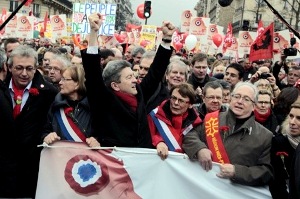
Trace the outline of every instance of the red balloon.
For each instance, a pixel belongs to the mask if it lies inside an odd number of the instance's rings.
[[[177,50],[175,51],[179,51],[183,46],[183,44],[182,43],[178,41],[178,42],[175,43],[174,48]]]
[[[186,37],[190,34],[188,32],[184,32],[186,33],[182,34],[182,39],[181,41],[184,45]]]
[[[222,41],[222,36],[219,34],[217,33],[212,36],[212,37],[214,44],[218,47],[221,45]]]
[[[142,19],[145,19],[144,14],[144,4],[140,4],[137,8],[137,16]]]

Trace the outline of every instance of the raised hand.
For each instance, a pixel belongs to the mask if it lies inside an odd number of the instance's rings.
[[[100,13],[94,13],[90,15],[89,15],[88,19],[90,24],[90,27],[91,31],[98,32],[103,22],[102,17]]]
[[[172,36],[176,29],[174,25],[170,22],[168,21],[164,21],[162,25],[163,40],[164,39],[172,39]]]

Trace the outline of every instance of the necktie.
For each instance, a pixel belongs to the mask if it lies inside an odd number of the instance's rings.
[[[21,89],[18,89],[14,84],[13,82],[14,98],[14,100],[16,104],[13,110],[13,115],[14,119],[19,115],[21,111],[21,107],[23,92],[25,90]]]

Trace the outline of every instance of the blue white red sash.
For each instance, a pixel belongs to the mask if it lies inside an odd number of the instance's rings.
[[[61,129],[61,131],[66,140],[69,140],[77,142],[85,142],[86,138],[86,137],[79,128],[70,117],[67,117],[65,113],[63,108],[60,108],[60,110],[55,112],[55,115],[57,119],[59,125]]]
[[[181,146],[180,145],[177,141],[175,137],[174,136],[166,123],[156,117],[155,114],[157,113],[158,107],[150,112],[150,116],[152,117],[153,121],[164,141],[170,151],[182,150]],[[188,127],[187,129],[189,130],[193,129]],[[184,131],[185,135],[188,131]]]

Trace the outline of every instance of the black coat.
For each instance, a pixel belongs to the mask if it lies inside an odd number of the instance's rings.
[[[277,121],[277,119],[275,115],[271,109],[271,113],[270,115],[265,122],[262,123],[258,122],[261,124],[273,133],[274,135],[278,133],[279,125]]]
[[[286,136],[285,136],[280,133],[275,136],[272,140],[271,155],[271,163],[273,167],[274,171],[274,179],[270,184],[270,191],[273,197],[273,199],[288,199],[288,191],[287,193],[288,185],[286,184],[286,180],[288,180],[291,175],[290,170],[291,172],[291,164],[295,151],[295,150],[290,144]],[[279,155],[276,154],[279,152],[284,152],[288,154],[289,155],[284,157],[284,164],[283,161]]]
[[[194,74],[190,74],[192,75],[190,76],[187,82],[191,84],[195,90],[196,90],[199,86],[202,90],[203,88],[207,82],[214,81],[218,79],[214,77],[210,77],[207,73],[203,81],[200,81]],[[196,102],[194,103],[198,104],[196,103],[200,104],[204,102],[203,101],[201,97],[197,95],[196,98]]]
[[[147,113],[149,113],[158,106],[165,100],[170,98],[170,92],[166,85],[162,82],[161,82],[158,87],[154,94],[151,97],[147,103],[146,107],[147,111]]]
[[[300,197],[300,145],[299,143],[296,149],[292,163],[291,176],[289,186],[289,192],[290,194],[289,198],[292,199],[299,199]]]
[[[120,98],[115,95],[113,91],[104,84],[102,76],[102,71],[100,65],[100,55],[88,54],[84,51],[80,52],[82,53],[83,64],[85,71],[87,95],[91,110],[92,120],[92,127],[98,135],[101,146],[137,147],[147,147],[152,148],[151,139],[147,118],[146,105],[147,102],[154,93],[163,77],[165,73],[172,51],[173,50],[168,50],[160,46],[152,63],[148,73],[140,84],[137,85],[137,111],[135,112],[124,102]]]
[[[60,136],[61,140],[67,140],[67,139],[63,134],[60,126],[56,117],[55,118],[55,113],[60,110],[60,108],[72,107],[74,109],[73,114],[73,120],[78,127],[85,136],[87,138],[92,136],[91,121],[90,113],[90,109],[87,98],[85,97],[84,97],[79,101],[77,103],[73,104],[69,101],[68,101],[66,97],[60,93],[58,93],[56,97],[49,110],[47,118],[47,122],[42,133],[42,141],[49,133],[54,132],[56,132],[58,136]]]
[[[43,77],[37,70],[32,81],[32,88],[36,88],[39,90],[39,94],[35,96],[30,94],[28,99],[21,112],[14,121],[13,116],[13,104],[8,87],[10,78],[5,85],[2,81],[0,88],[0,124],[1,128],[0,151],[0,174],[1,178],[0,183],[0,197],[34,197],[36,189],[41,148],[36,147],[41,144],[40,139],[42,129],[45,124],[48,110],[58,91],[52,84],[44,80]]]

